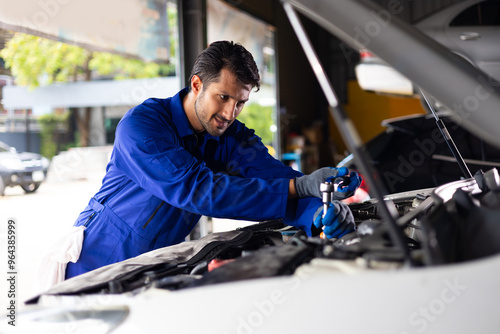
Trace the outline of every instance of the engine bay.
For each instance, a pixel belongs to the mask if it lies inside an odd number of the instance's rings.
[[[392,242],[388,226],[380,216],[378,202],[374,200],[349,205],[355,218],[357,230],[338,239],[323,239],[317,236],[309,238],[304,232],[285,225],[279,220],[262,222],[232,231],[209,234],[203,238],[156,250],[128,260],[105,267],[64,282],[44,294],[49,295],[71,295],[139,293],[152,288],[174,291],[216,284],[279,276],[298,275],[305,270],[350,271],[373,270],[394,270],[412,267],[429,267],[473,260],[500,253],[500,228],[497,222],[500,184],[497,169],[484,173],[477,173],[474,179],[461,180],[438,188],[415,191],[391,195],[399,215],[397,222],[403,234],[410,259],[405,258],[404,252]],[[38,301],[39,296],[27,302],[32,303]]]

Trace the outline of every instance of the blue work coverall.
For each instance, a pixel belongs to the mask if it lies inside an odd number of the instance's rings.
[[[79,260],[75,263],[68,263],[66,274],[67,278],[159,248],[182,242],[198,222],[201,215],[223,218],[238,218],[257,221],[283,218],[286,224],[298,227],[310,235],[314,212],[322,205],[320,198],[306,198],[287,201],[290,178],[303,175],[270,156],[259,137],[237,120],[219,138],[206,134],[199,139],[192,130],[181,103],[188,90],[184,89],[172,98],[162,99],[151,98],[127,112],[117,127],[114,147],[101,187],[78,218],[74,226],[85,225],[83,247]]]

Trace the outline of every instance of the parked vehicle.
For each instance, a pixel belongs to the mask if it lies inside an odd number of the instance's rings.
[[[18,313],[17,333],[47,333],[76,331],[84,333],[152,333],[168,331],[174,333],[314,333],[494,333],[499,329],[500,290],[497,283],[500,271],[500,176],[496,168],[431,189],[418,189],[398,194],[384,194],[378,185],[376,172],[365,159],[348,118],[341,125],[348,147],[354,147],[356,163],[366,177],[373,199],[350,205],[358,230],[336,240],[307,237],[300,230],[290,237],[288,228],[275,221],[262,223],[239,230],[209,235],[203,238],[160,249],[69,279],[30,300],[31,305]],[[496,147],[500,144],[500,92],[483,73],[464,62],[455,62],[444,47],[394,17],[370,42],[370,49],[393,65],[398,64],[404,75],[451,108],[451,118],[477,137]],[[351,45],[362,28],[382,18],[383,9],[366,0],[285,0],[283,6],[316,73],[335,117],[342,110],[301,25],[297,12],[301,13]],[[0,329],[6,327],[8,319],[2,319]],[[473,109],[465,103],[475,101]]]
[[[489,75],[491,80],[500,81],[500,2],[495,0],[465,0],[451,5],[433,13],[414,23],[415,27],[440,43],[461,59],[472,64],[477,68]],[[366,49],[361,49],[360,54],[360,62],[355,68],[356,76],[360,85],[363,90],[400,95],[411,95],[418,93],[414,88],[413,83],[379,57]]]
[[[3,196],[6,187],[20,186],[27,193],[35,192],[46,178],[49,165],[49,160],[37,153],[23,152],[19,152],[14,148],[0,141],[0,196]]]

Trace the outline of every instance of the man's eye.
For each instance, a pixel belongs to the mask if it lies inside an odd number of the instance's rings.
[[[226,95],[219,95],[219,97],[223,100],[227,100],[228,98],[228,96]]]

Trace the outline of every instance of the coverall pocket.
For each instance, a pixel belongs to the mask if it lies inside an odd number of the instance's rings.
[[[82,212],[78,218],[78,219],[74,224],[75,227],[80,226],[86,226],[91,223],[91,221],[95,218],[96,214],[97,213],[93,210],[89,208],[88,208],[83,211]]]
[[[99,213],[99,227],[92,231],[92,238],[99,239],[95,245],[101,249],[99,250],[95,249],[92,251],[101,253],[104,264],[108,264],[118,262],[138,255],[150,250],[151,246],[151,241],[139,236],[131,227],[119,218],[113,211],[106,207],[104,207],[103,211]]]
[[[142,239],[142,243],[148,243],[155,239],[160,228],[158,217],[164,202],[160,202],[156,207],[152,206],[147,209],[139,210],[142,214],[135,214],[133,218],[126,221],[120,218],[123,214],[122,212],[120,216],[107,207],[105,208],[104,212],[118,227],[124,231],[126,230],[128,234],[133,234],[135,238]]]

